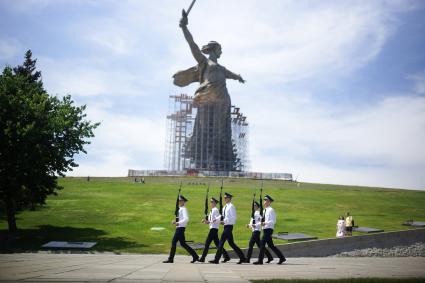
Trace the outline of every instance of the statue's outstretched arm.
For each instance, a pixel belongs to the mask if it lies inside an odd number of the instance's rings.
[[[242,83],[245,83],[245,81],[241,76],[241,75],[236,74],[226,69],[225,70],[225,74],[226,78],[237,80]]]
[[[188,21],[186,14],[183,11],[183,16],[181,20],[180,21],[180,27],[181,27],[186,40],[188,43],[190,47],[192,53],[195,59],[198,63],[202,63],[206,58],[201,52],[198,46],[194,41],[192,36],[187,27]]]

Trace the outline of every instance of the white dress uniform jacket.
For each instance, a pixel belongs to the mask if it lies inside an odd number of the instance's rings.
[[[264,209],[264,211],[263,216],[264,214],[265,220],[264,222],[265,224],[263,228],[264,229],[274,229],[274,226],[276,222],[276,215],[273,208],[270,206]]]
[[[209,224],[210,229],[213,228],[214,228],[218,229],[221,217],[221,216],[217,207],[215,207],[210,211],[208,219],[210,223]]]
[[[189,221],[189,217],[187,209],[184,206],[179,208],[179,221],[176,223],[180,224],[176,227],[186,227]]]
[[[261,229],[261,216],[259,211],[255,211],[254,215],[255,223],[254,225],[253,222],[253,218],[251,218],[249,226],[252,228],[252,231],[260,231]]]
[[[236,214],[236,210],[235,206],[231,203],[227,203],[223,208],[224,221],[224,225],[234,225],[236,222],[236,218],[237,218]]]

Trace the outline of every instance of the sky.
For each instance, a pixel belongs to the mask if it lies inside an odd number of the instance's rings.
[[[232,100],[248,118],[250,171],[292,173],[297,181],[417,189],[425,189],[425,1],[404,0],[384,1],[222,0],[197,0],[190,14],[188,27],[199,46],[213,39],[221,43],[223,52],[219,63],[246,79],[246,85],[228,79],[227,86]],[[15,66],[23,62],[25,50],[31,49],[41,71],[44,85],[49,94],[60,96],[71,94],[77,105],[87,104],[87,119],[101,123],[85,153],[75,156],[79,166],[67,176],[125,176],[128,169],[163,169],[168,105],[168,96],[183,93],[193,95],[197,84],[182,88],[173,85],[171,77],[175,72],[196,65],[178,24],[182,9],[189,6],[190,0],[125,1],[99,0],[0,0],[0,67]]]

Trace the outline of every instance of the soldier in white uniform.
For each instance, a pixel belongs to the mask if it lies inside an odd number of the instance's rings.
[[[218,249],[219,245],[218,229],[220,222],[221,218],[221,214],[216,206],[218,202],[218,200],[213,197],[210,200],[210,202],[211,210],[208,216],[208,220],[203,219],[202,223],[207,224],[209,224],[209,233],[206,240],[204,249],[201,257],[199,261],[204,262],[208,252],[212,240]],[[226,251],[226,250],[223,249],[223,254],[224,258],[223,262],[226,262],[230,260],[230,258]]]
[[[258,248],[261,248],[260,238],[261,230],[261,222],[262,218],[260,214],[259,207],[260,207],[259,203],[255,201],[254,204],[255,213],[254,214],[254,218],[251,218],[250,222],[251,223],[247,224],[247,228],[251,228],[252,230],[252,234],[249,243],[249,247],[248,249],[246,262],[249,263],[252,255],[254,244],[256,244]],[[265,253],[268,258],[267,263],[269,263],[274,260],[272,256],[266,247],[265,252]]]
[[[286,259],[279,249],[274,246],[273,242],[272,237],[274,226],[276,222],[276,215],[273,208],[270,205],[273,200],[271,196],[265,194],[264,200],[264,204],[265,208],[263,214],[264,222],[262,222],[263,230],[263,236],[261,242],[261,246],[258,261],[252,264],[263,264],[264,255],[265,251],[266,245],[267,244],[279,258],[278,264],[281,264],[286,261]]]
[[[232,198],[232,195],[226,192],[224,198],[226,204],[223,208],[223,221],[220,222],[224,225],[224,230],[221,236],[220,242],[219,243],[219,247],[216,253],[214,260],[208,261],[211,263],[218,264],[224,249],[224,245],[227,240],[229,244],[237,254],[240,260],[237,264],[240,264],[246,261],[245,257],[240,249],[234,242],[232,231],[233,230],[233,226],[236,222],[236,209],[231,202]]]
[[[186,243],[185,238],[185,228],[189,221],[189,216],[185,204],[188,200],[184,196],[180,195],[179,198],[179,208],[178,215],[179,213],[178,222],[173,219],[172,224],[176,226],[176,230],[174,236],[172,240],[172,246],[170,251],[169,258],[162,263],[173,263],[174,257],[175,255],[177,242],[180,242],[180,244],[192,257],[191,264],[199,260],[199,257],[193,249]]]

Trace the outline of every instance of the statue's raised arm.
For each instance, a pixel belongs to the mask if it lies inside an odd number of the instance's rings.
[[[200,49],[196,43],[194,41],[192,36],[187,27],[188,23],[187,13],[183,10],[182,13],[182,17],[179,24],[182,29],[184,36],[190,47],[192,53],[195,59],[198,63],[202,63],[206,58],[202,53]]]

